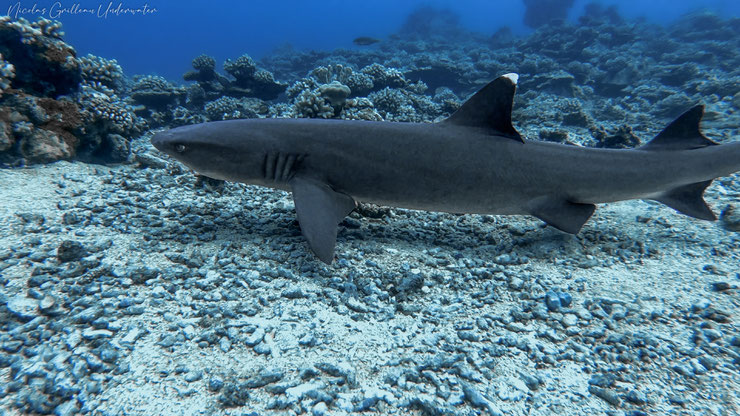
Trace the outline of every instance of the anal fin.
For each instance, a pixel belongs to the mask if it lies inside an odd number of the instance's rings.
[[[671,190],[654,200],[662,203],[679,212],[692,217],[705,220],[714,221],[718,219],[703,199],[704,190],[712,183],[712,179],[708,181],[700,182],[682,186]]]
[[[319,259],[325,263],[330,264],[333,260],[338,225],[356,206],[354,199],[348,195],[334,191],[327,183],[315,179],[296,176],[289,181],[292,191],[297,215],[301,230],[312,250]]]
[[[529,213],[550,225],[562,231],[573,234],[578,233],[582,227],[592,215],[596,208],[594,204],[588,204],[574,203],[561,198],[551,197],[545,197],[531,202],[529,208]]]

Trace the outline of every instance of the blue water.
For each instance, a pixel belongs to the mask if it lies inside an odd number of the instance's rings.
[[[474,31],[490,34],[507,25],[518,35],[532,31],[522,23],[525,8],[522,0],[408,0],[404,1],[392,0],[357,1],[337,0],[308,1],[294,0],[273,1],[203,0],[177,1],[150,0],[99,1],[5,1],[0,13],[34,20],[40,16],[63,21],[67,42],[74,46],[80,55],[89,53],[118,60],[127,74],[157,74],[179,81],[183,73],[190,68],[191,59],[202,53],[210,54],[218,62],[247,53],[258,59],[278,47],[289,44],[298,49],[330,50],[338,47],[357,48],[351,41],[358,36],[384,37],[396,32],[410,12],[423,5],[448,9],[457,14],[463,26]],[[622,15],[628,18],[644,17],[648,22],[663,24],[670,23],[686,13],[706,9],[727,16],[740,16],[740,0],[624,0],[599,2],[604,5],[616,5]],[[146,5],[151,13],[129,14],[104,13],[109,6],[116,7],[120,4],[124,8],[140,8]],[[576,0],[568,18],[575,21],[582,12],[587,0]],[[81,9],[72,9],[76,3]]]

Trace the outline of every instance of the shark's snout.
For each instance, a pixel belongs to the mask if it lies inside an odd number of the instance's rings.
[[[160,151],[166,152],[167,142],[168,144],[171,134],[167,131],[163,131],[165,132],[160,132],[153,135],[151,139],[151,142],[154,147]]]

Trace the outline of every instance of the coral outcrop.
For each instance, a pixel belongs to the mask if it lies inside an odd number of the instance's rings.
[[[202,55],[195,58],[192,63],[194,70],[186,73],[183,77],[186,81],[196,81],[208,99],[215,99],[221,96],[240,97],[253,97],[265,100],[273,100],[286,89],[287,85],[276,81],[272,73],[259,68],[249,55],[243,55],[235,60],[227,60],[224,64],[224,69],[232,78],[217,73],[215,69],[215,59],[206,55]]]
[[[13,86],[18,89],[22,89],[35,95],[55,98],[60,95],[72,93],[78,90],[82,77],[80,63],[76,58],[76,51],[62,40],[63,34],[60,23],[41,18],[34,23],[22,18],[14,20],[7,16],[2,16],[0,20],[0,53],[5,61],[9,62],[14,66],[15,74]]]
[[[11,81],[15,76],[15,66],[9,63],[4,60],[0,53],[0,97],[4,91],[10,88]]]
[[[135,102],[144,106],[151,110],[162,110],[182,104],[186,94],[185,88],[175,86],[164,78],[159,76],[149,75],[136,79],[131,88],[130,95]]]
[[[77,158],[102,162],[121,162],[128,158],[130,141],[141,133],[147,125],[135,114],[128,100],[116,94],[124,93],[125,78],[121,67],[116,61],[90,55],[77,59],[74,49],[64,42],[60,23],[42,18],[34,22],[21,18],[13,20],[6,16],[0,19],[0,163],[13,166],[31,163],[46,163],[62,159]]]
[[[83,79],[86,83],[94,85],[99,84],[117,91],[123,86],[124,78],[124,74],[122,68],[115,59],[108,59],[89,54],[79,59]]]

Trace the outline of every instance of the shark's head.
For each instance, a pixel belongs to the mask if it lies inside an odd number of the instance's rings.
[[[254,182],[263,176],[262,166],[264,162],[266,141],[258,136],[249,134],[249,127],[237,123],[247,120],[237,120],[233,121],[205,123],[201,124],[185,126],[157,133],[152,137],[151,141],[154,147],[179,161],[201,174],[216,179],[246,182]]]

